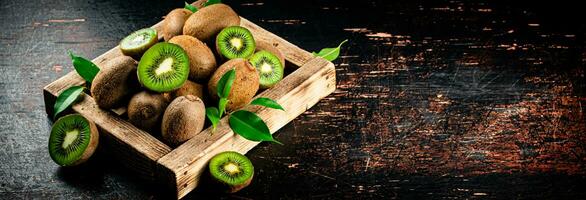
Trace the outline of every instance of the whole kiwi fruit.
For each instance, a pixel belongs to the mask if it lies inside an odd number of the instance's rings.
[[[170,43],[176,44],[183,48],[187,54],[189,58],[190,68],[189,79],[195,81],[204,81],[208,80],[211,75],[217,68],[215,56],[211,50],[207,45],[196,38],[192,36],[186,35],[179,35],[169,40]]]
[[[220,3],[204,7],[199,10],[191,15],[187,20],[183,28],[183,35],[190,35],[199,39],[207,43],[212,42],[215,38],[216,34],[220,32],[224,28],[230,26],[235,26],[240,24],[240,18],[236,12],[232,8],[227,5]]]
[[[183,31],[183,27],[186,21],[192,13],[192,12],[186,9],[182,8],[177,8],[168,13],[164,20],[163,21],[162,30],[161,34],[162,33],[164,40],[164,41],[168,41],[172,38],[178,35],[181,35]]]
[[[203,100],[204,98],[204,94],[203,96],[204,89],[202,85],[198,83],[197,83],[187,80],[182,87],[172,92],[168,93],[164,93],[166,99],[171,100],[181,96],[192,95],[197,97]]]
[[[250,102],[258,90],[259,88],[259,75],[256,71],[256,68],[250,64],[246,59],[238,58],[227,61],[216,70],[210,79],[208,83],[208,91],[210,96],[214,99],[218,99],[216,87],[218,82],[224,74],[234,68],[235,68],[235,78],[228,97],[228,102],[226,106],[226,110],[232,111],[242,107],[249,102]]]
[[[173,100],[169,105],[164,113],[161,126],[163,140],[170,146],[177,146],[193,137],[197,134],[200,133],[203,128],[205,120],[205,107],[203,101],[199,98],[192,95],[185,96],[181,96]]]
[[[256,52],[264,50],[269,52],[278,57],[284,69],[285,65],[285,58],[283,53],[276,47],[277,43],[270,43],[267,41],[261,40],[256,42]]]
[[[162,94],[149,92],[147,91],[143,91],[134,95],[130,100],[127,111],[128,117],[129,122],[130,122],[137,127],[143,130],[153,133],[154,131],[158,131],[160,125],[163,114],[168,104],[167,100]]]
[[[51,130],[48,146],[50,156],[55,162],[61,166],[74,166],[83,163],[92,156],[99,143],[99,136],[97,128],[93,122],[78,114],[71,114],[60,118],[55,122]]]
[[[136,73],[137,65],[135,61],[130,56],[120,56],[105,62],[100,68],[100,70],[92,82],[90,93],[99,107],[106,109],[110,109],[117,105],[130,94],[135,90]]]

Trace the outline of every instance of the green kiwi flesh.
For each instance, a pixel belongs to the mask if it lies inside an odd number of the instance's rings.
[[[173,91],[181,87],[188,78],[190,67],[188,55],[186,53],[181,47],[175,44],[164,42],[160,42],[148,49],[142,57],[139,62],[137,70],[139,82],[149,90],[161,93]]]
[[[209,171],[211,175],[212,180],[226,187],[224,191],[229,193],[233,193],[238,191],[244,188],[250,184],[254,174],[254,168],[250,160],[245,156],[237,152],[231,151],[226,151],[216,155],[210,160],[209,165]]]
[[[157,32],[154,28],[145,28],[136,31],[132,33],[126,37],[121,41],[119,45],[121,50],[124,55],[130,56],[136,59],[140,57],[144,52],[152,46],[157,43],[158,39]]]
[[[275,55],[267,51],[262,50],[254,54],[250,57],[249,62],[258,70],[256,70],[259,75],[259,84],[260,88],[264,89],[269,88],[273,86],[279,82],[283,77],[284,73],[284,69],[281,63],[279,58]]]
[[[217,36],[216,39],[216,48],[219,54],[223,57],[227,59],[242,58],[247,58],[254,53],[256,48],[256,44],[252,34],[249,30],[243,27],[237,26],[232,26],[224,28]]]
[[[90,157],[94,152],[98,143],[98,134],[97,129],[94,123],[89,121],[79,114],[73,114],[71,115],[67,115],[57,120],[52,127],[48,145],[50,156],[58,165],[65,166],[73,166],[82,163]]]

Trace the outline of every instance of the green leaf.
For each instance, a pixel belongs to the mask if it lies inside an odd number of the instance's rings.
[[[274,139],[271,134],[267,126],[261,118],[254,113],[244,110],[238,110],[230,115],[229,122],[231,128],[234,132],[247,139],[253,141],[268,141],[277,143],[282,145],[282,143]]]
[[[236,75],[235,74],[235,70],[234,68],[224,74],[218,82],[216,89],[217,91],[217,95],[221,98],[226,98],[228,97],[233,83]]]
[[[336,59],[339,55],[341,46],[348,41],[347,39],[343,41],[336,47],[332,48],[325,48],[319,51],[319,53],[317,53],[313,52],[313,55],[316,56],[321,57],[329,61],[332,61]]]
[[[204,7],[215,4],[220,3],[221,3],[221,0],[209,0],[203,4],[203,8]]]
[[[70,56],[72,60],[73,65],[77,73],[88,82],[90,82],[91,83],[96,75],[100,70],[94,63],[89,60],[79,56],[75,55],[70,51],[67,52]]]
[[[220,116],[217,108],[215,107],[210,107],[206,108],[206,115],[208,119],[209,119],[212,124],[213,129],[212,132],[215,131],[217,125],[220,119]]]
[[[198,11],[198,9],[194,6],[186,2],[185,1],[185,5],[184,8],[188,10],[189,10],[194,13]]]
[[[275,109],[283,110],[284,112],[284,108],[282,108],[282,106],[275,101],[269,98],[261,97],[254,100],[249,104],[254,105],[258,105],[267,107]]]
[[[57,98],[54,107],[54,113],[53,118],[54,118],[60,113],[66,109],[76,101],[82,93],[84,89],[84,87],[80,86],[73,86],[63,91]]]
[[[217,115],[221,117],[225,111],[226,104],[228,103],[228,99],[226,98],[220,98],[218,105],[219,109],[219,115]]]

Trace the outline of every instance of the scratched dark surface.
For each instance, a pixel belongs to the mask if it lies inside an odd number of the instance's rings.
[[[331,198],[378,198],[459,199],[480,198],[533,199],[537,198],[586,199],[586,122],[582,103],[586,103],[585,52],[585,17],[580,6],[558,1],[506,4],[501,2],[421,1],[306,1],[225,1],[241,15],[307,50],[315,50],[336,44],[347,37],[350,41],[336,62],[338,90],[278,132],[276,136],[285,146],[263,143],[247,154],[255,165],[255,178],[252,185],[238,193],[227,197],[250,199]],[[160,199],[157,186],[145,183],[110,159],[101,151],[85,166],[70,170],[59,169],[50,159],[46,146],[51,123],[44,111],[42,87],[73,70],[65,50],[71,49],[87,57],[96,57],[116,45],[120,39],[131,31],[157,23],[172,8],[181,6],[183,2],[134,0],[126,1],[31,1],[1,0],[0,12],[0,199],[94,199]],[[206,195],[205,191],[195,191],[187,197],[194,198]]]

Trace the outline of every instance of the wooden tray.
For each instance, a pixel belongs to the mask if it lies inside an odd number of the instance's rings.
[[[211,129],[209,127],[193,138],[178,147],[173,149],[149,134],[135,127],[120,116],[118,110],[104,110],[98,107],[91,96],[85,95],[84,100],[72,106],[72,110],[95,122],[100,130],[100,144],[110,152],[126,166],[143,178],[149,180],[169,186],[170,190],[176,198],[181,198],[197,187],[200,176],[204,170],[207,163],[212,156],[223,151],[237,151],[244,154],[257,145],[258,142],[249,141],[232,132],[228,124],[227,117],[222,118],[214,134],[210,134]],[[259,94],[255,97],[268,97],[275,100],[285,108],[286,112],[255,106],[249,106],[242,108],[257,113],[266,123],[272,134],[317,103],[321,99],[333,92],[336,87],[336,78],[334,64],[322,58],[315,57],[310,53],[261,28],[248,20],[241,18],[241,26],[248,28],[257,40],[269,41],[282,51],[286,58],[288,68],[296,69],[275,86]],[[44,87],[44,96],[46,111],[51,117],[56,98],[60,93],[71,86],[84,84],[84,80],[75,72],[71,72],[66,75]],[[99,67],[104,61],[121,55],[119,48],[115,47],[93,60]],[[151,27],[160,30],[162,21]],[[196,7],[200,7],[202,0],[193,3]]]

